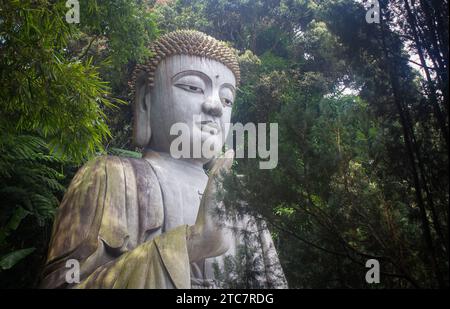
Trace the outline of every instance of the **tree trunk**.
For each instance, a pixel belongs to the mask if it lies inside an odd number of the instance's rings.
[[[393,98],[399,114],[401,123],[403,130],[403,135],[408,156],[411,166],[412,174],[417,202],[419,207],[422,224],[423,238],[428,249],[430,265],[440,287],[444,286],[442,275],[438,268],[435,250],[431,234],[431,231],[422,194],[422,190],[416,165],[416,162],[413,150],[411,138],[409,131],[402,100],[399,92],[398,81],[394,73],[395,67],[395,61],[391,61],[386,43],[385,36],[386,32],[383,25],[383,10],[381,10],[380,15],[381,38],[383,51],[384,53],[386,63],[385,67],[388,68],[388,71],[393,94]]]

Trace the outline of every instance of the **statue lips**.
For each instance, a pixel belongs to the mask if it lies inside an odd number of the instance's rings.
[[[201,129],[203,132],[207,132],[211,134],[212,135],[216,135],[218,134],[220,130],[220,126],[218,124],[211,120],[207,120],[205,121],[201,121],[200,124]]]

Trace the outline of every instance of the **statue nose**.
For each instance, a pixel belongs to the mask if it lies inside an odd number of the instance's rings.
[[[219,98],[214,99],[216,98],[209,97],[202,105],[202,111],[205,113],[210,115],[214,117],[221,117],[222,115],[222,106],[221,102]]]

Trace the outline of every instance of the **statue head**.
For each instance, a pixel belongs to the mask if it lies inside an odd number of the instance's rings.
[[[207,140],[214,143],[214,149],[220,150],[227,134],[227,125],[230,121],[232,106],[235,98],[236,86],[239,82],[240,74],[236,54],[226,44],[198,31],[185,30],[173,32],[163,36],[153,43],[150,48],[152,56],[144,65],[137,66],[133,75],[132,86],[135,93],[134,120],[134,143],[141,147],[148,147],[159,152],[169,152],[171,142],[177,137],[170,134],[170,127],[177,123],[185,123],[189,129],[191,144],[202,143]]]

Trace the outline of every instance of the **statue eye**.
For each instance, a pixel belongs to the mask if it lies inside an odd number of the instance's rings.
[[[221,99],[223,104],[227,106],[232,106],[233,103],[232,100],[231,100],[227,98],[223,98]]]
[[[189,92],[203,94],[204,92],[202,88],[200,87],[195,86],[186,84],[175,84],[175,86]]]
[[[233,105],[234,93],[229,87],[225,87],[221,88],[219,93],[221,100],[222,104],[225,106],[231,107]]]

